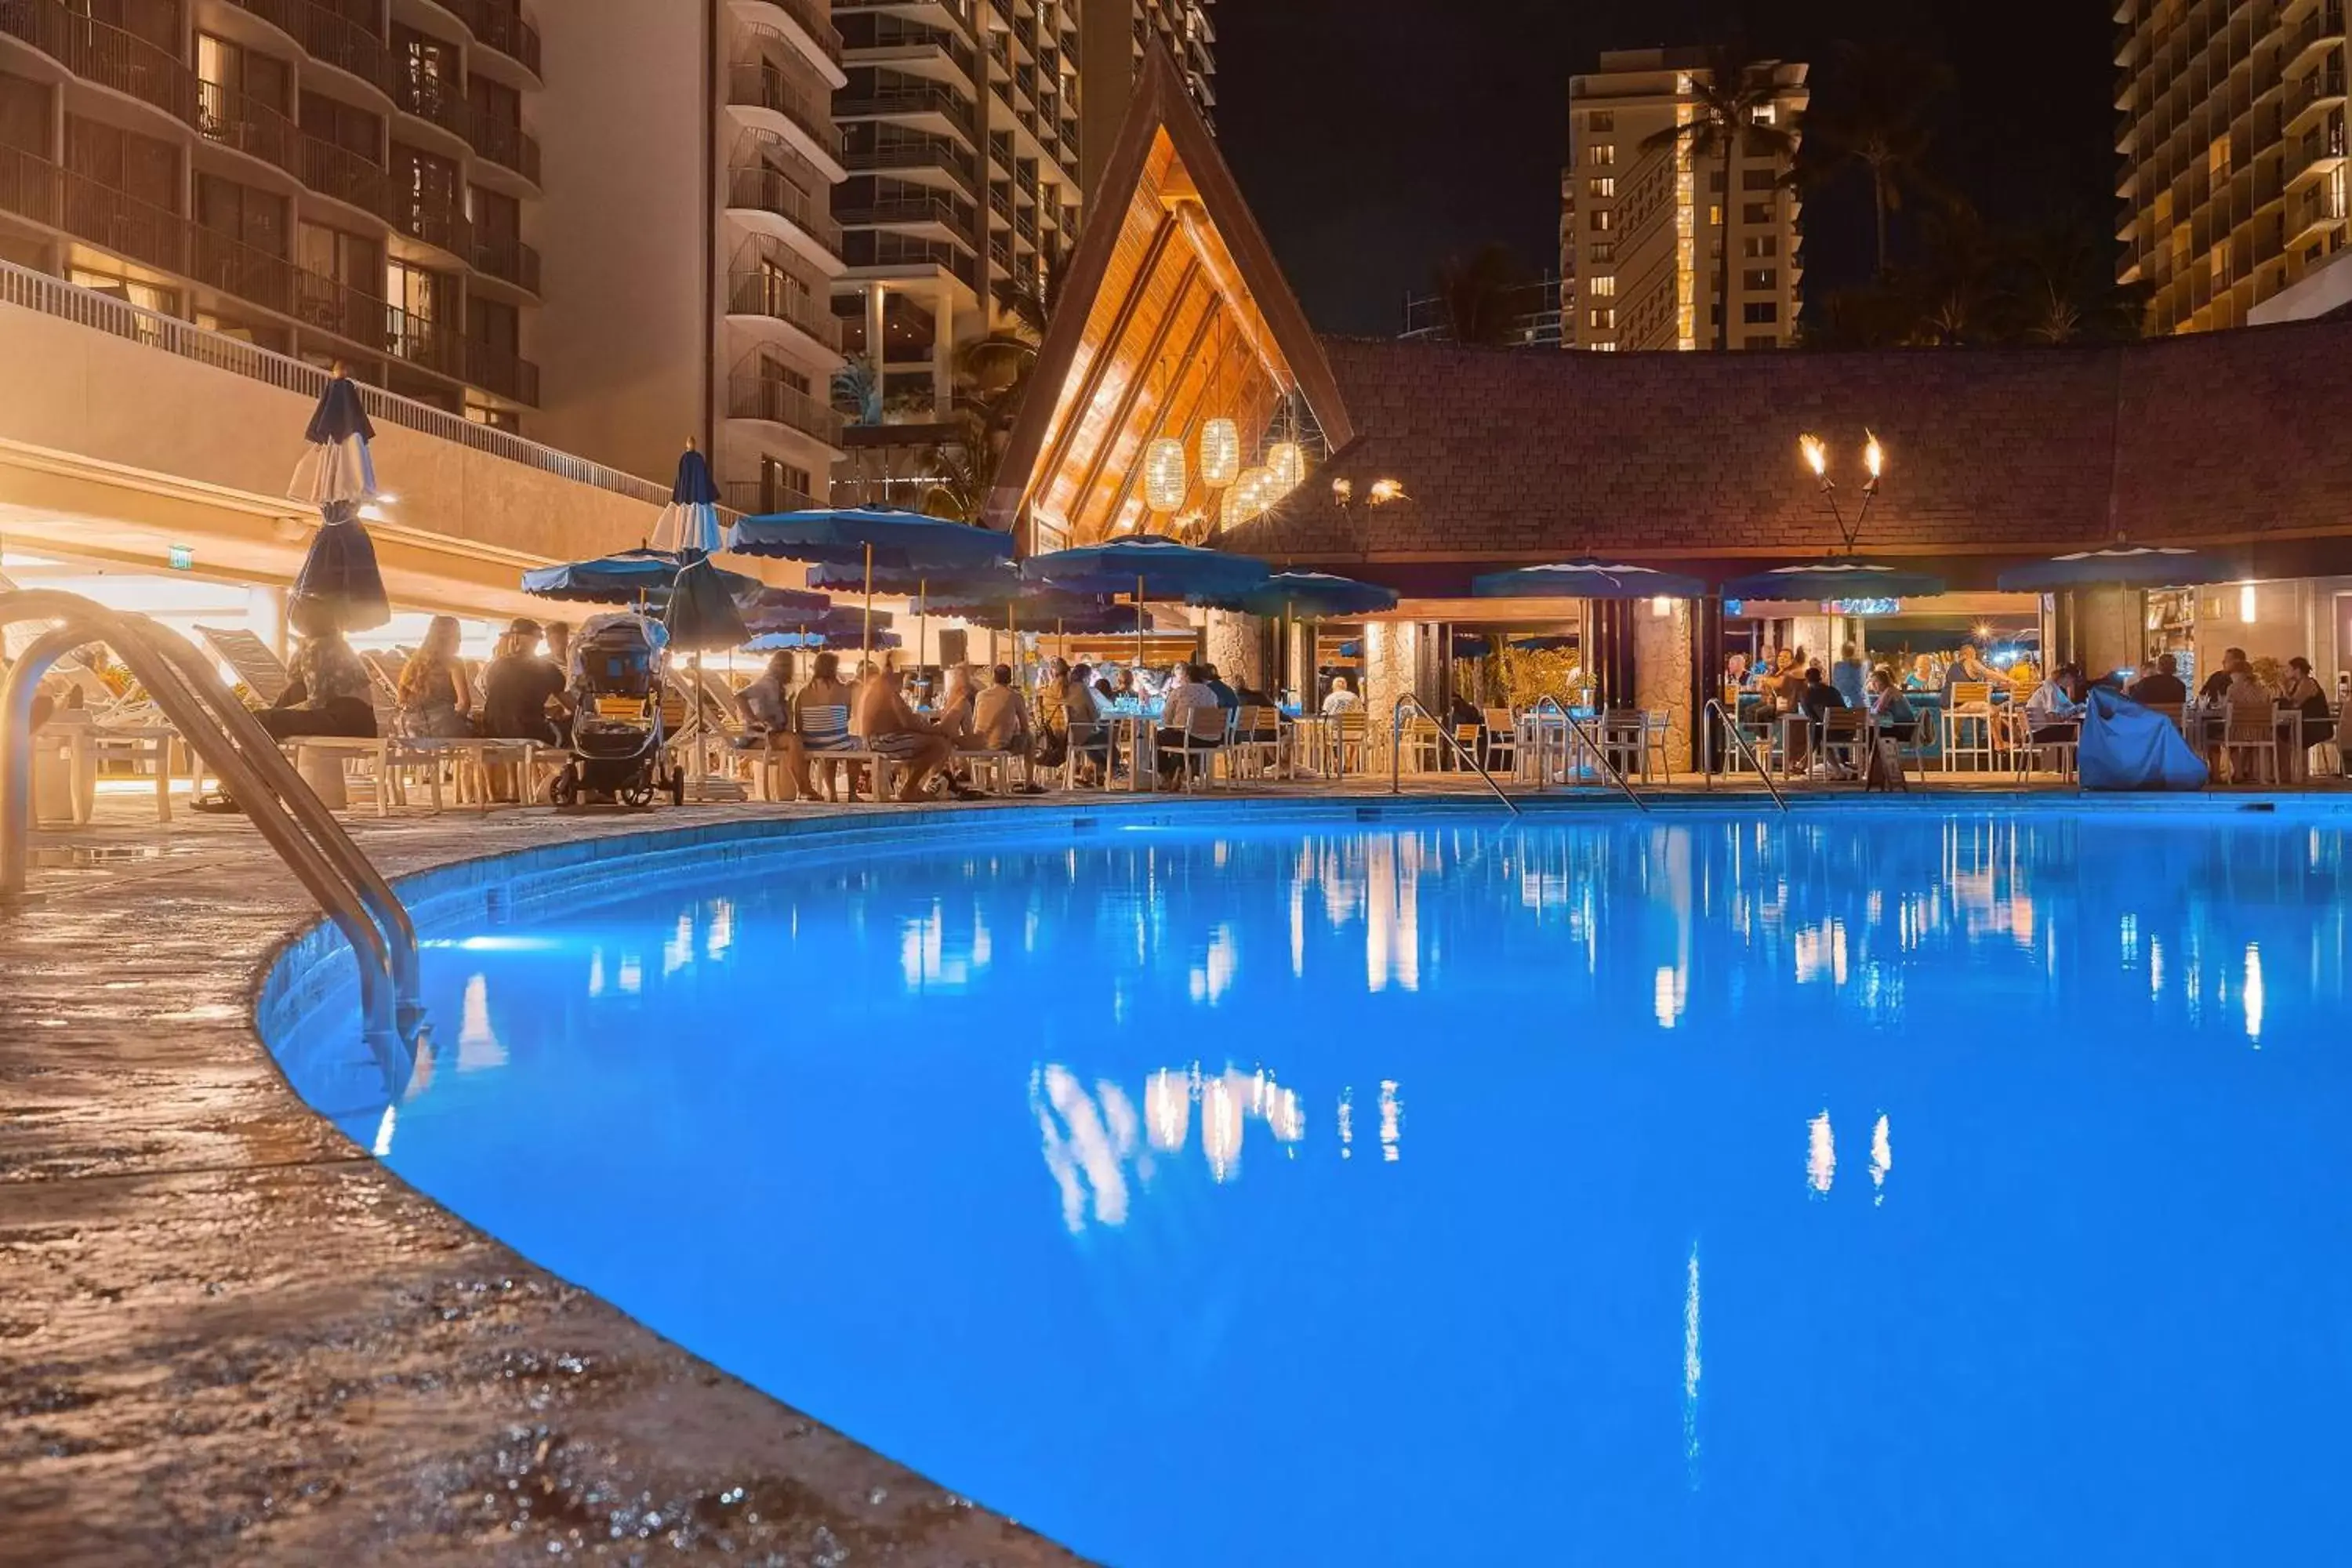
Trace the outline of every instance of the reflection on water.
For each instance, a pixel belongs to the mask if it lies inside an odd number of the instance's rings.
[[[2338,835],[2257,818],[2086,812],[2006,819],[1887,812],[1767,821],[1707,816],[982,837],[903,857],[852,851],[768,863],[520,929],[454,933],[424,954],[436,1039],[403,1101],[354,1109],[342,1058],[289,1060],[302,1089],[424,1190],[720,1365],[1097,1558],[1152,1568],[1197,1563],[2007,1561],[2030,1539],[2053,1561],[2256,1561],[2289,1555],[2247,1521],[2322,1518],[2337,1490],[2329,1439],[2352,1378],[2328,1335],[2352,1300],[2342,1242],[2346,864]],[[1166,1477],[1205,1455],[1247,1481],[1210,1510],[1165,1510]]]

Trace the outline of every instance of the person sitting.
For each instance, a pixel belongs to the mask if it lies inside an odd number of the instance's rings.
[[[2155,660],[2153,670],[2137,679],[2126,693],[2130,699],[2140,703],[2160,705],[2185,704],[2188,700],[2188,689],[2178,675],[2178,659],[2169,652],[2161,655]]]
[[[859,728],[869,750],[898,763],[904,778],[896,799],[899,804],[911,804],[924,797],[931,779],[944,769],[954,750],[949,738],[914,714],[903,697],[904,672],[894,668],[883,668],[857,692]],[[972,792],[950,782],[949,788],[958,798],[972,798]]]
[[[472,692],[458,654],[461,633],[458,621],[450,616],[434,616],[422,644],[404,668],[397,688],[397,718],[403,734],[414,737],[454,738],[474,734]]]
[[[303,736],[376,738],[379,731],[372,699],[372,684],[366,668],[338,630],[328,630],[304,639],[298,648],[289,671],[289,682],[276,704],[256,715],[257,720],[275,739],[282,740]]]
[[[1947,700],[1950,698],[1954,687],[1962,683],[1990,684],[1998,679],[1997,673],[1982,660],[1975,644],[1963,644],[1957,657],[1946,672],[1943,688]]]
[[[1117,691],[1110,680],[1097,674],[1091,684],[1097,698],[1098,711],[1108,711],[1117,707],[1119,700]]]
[[[1136,674],[1133,669],[1122,667],[1117,671],[1111,688],[1111,699],[1118,703],[1140,703],[1143,695],[1139,689]]]
[[[2331,741],[2335,732],[2335,721],[2326,690],[2315,679],[2309,659],[2297,655],[2288,661],[2289,674],[2278,697],[2278,707],[2302,714],[2300,742],[2305,749]],[[2304,760],[2284,755],[2284,750],[2292,744],[2282,737],[2282,778],[2293,776],[2301,767]]]
[[[1903,685],[1898,683],[1891,668],[1882,665],[1871,676],[1866,694],[1866,705],[1874,720],[1883,729],[1899,732],[1915,730],[1917,720],[1916,712]]]
[[[1942,683],[1937,675],[1933,656],[1923,653],[1916,656],[1905,680],[1906,689],[1911,690],[1939,690]]]
[[[1193,713],[1203,710],[1222,711],[1214,693],[1202,679],[1199,667],[1187,663],[1175,667],[1175,679],[1164,694],[1158,735],[1159,766],[1163,787],[1170,785],[1184,764],[1183,752]]]
[[[1759,679],[1759,690],[1770,710],[1783,714],[1800,711],[1805,686],[1803,673],[1796,662],[1797,655],[1784,647],[1776,654],[1773,668]]]
[[[1035,793],[1034,763],[1038,739],[1024,701],[1015,685],[1012,667],[1000,663],[992,669],[990,684],[977,694],[973,701],[966,741],[959,742],[962,749],[1010,753],[1022,759],[1024,792]]]
[[[1220,707],[1229,710],[1235,710],[1241,705],[1240,699],[1234,689],[1223,681],[1216,667],[1213,664],[1204,667],[1202,671],[1203,682],[1215,696]]]
[[[953,743],[961,744],[971,738],[972,728],[972,709],[976,694],[972,666],[960,662],[947,668],[936,705],[930,715],[932,726]]]
[[[1840,659],[1831,668],[1830,680],[1849,708],[1861,708],[1866,698],[1867,669],[1854,643],[1843,644]]]
[[[1261,707],[1272,708],[1279,706],[1273,696],[1253,686],[1246,681],[1234,689],[1238,705],[1244,708]]]
[[[1072,668],[1064,684],[1061,700],[1069,752],[1090,771],[1090,777],[1080,781],[1108,783],[1111,773],[1113,737],[1109,727],[1102,721],[1108,706],[1099,689],[1105,684],[1097,679],[1090,666],[1081,663]]]
[[[562,709],[567,680],[562,668],[551,660],[536,657],[542,628],[528,618],[515,620],[499,640],[493,658],[484,672],[481,731],[486,738],[536,742],[551,747],[561,743],[561,735],[550,714],[551,705]]]
[[[2242,647],[2229,647],[2224,649],[2221,663],[2201,685],[2198,695],[2200,702],[2209,707],[2225,706],[2236,697],[2242,675],[2247,684],[2252,684],[2251,666]]]
[[[791,728],[790,697],[793,679],[793,662],[788,651],[774,652],[760,676],[732,694],[742,725],[742,733],[733,742],[740,749],[767,749],[779,746]]]
[[[2028,742],[2036,746],[2074,742],[2080,736],[2082,700],[2074,688],[2081,674],[2072,664],[2060,666],[2040,683],[2022,706]]]
[[[1362,700],[1350,688],[1348,678],[1344,675],[1334,675],[1330,688],[1321,704],[1321,712],[1328,717],[1357,712],[1362,710]]]

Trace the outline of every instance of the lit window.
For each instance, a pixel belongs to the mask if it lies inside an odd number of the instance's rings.
[[[1755,107],[1752,116],[1752,122],[1757,124],[1771,125],[1777,122],[1777,106],[1768,103]]]
[[[1595,176],[1589,181],[1589,195],[1595,199],[1612,199],[1615,193],[1615,182],[1612,176]]]
[[[1615,327],[1615,311],[1613,307],[1595,307],[1589,313],[1589,325],[1593,331],[1613,331]]]
[[[1614,274],[1593,276],[1589,280],[1589,291],[1596,298],[1614,298],[1617,279]]]
[[[1586,128],[1590,132],[1601,133],[1613,132],[1613,111],[1601,110],[1590,110],[1586,116]]]
[[[1597,167],[1613,166],[1615,149],[1613,143],[1600,143],[1588,146],[1588,163]]]
[[[1594,352],[1616,352],[1619,346],[1615,341],[1600,341],[1590,345]]]
[[[1750,259],[1768,259],[1777,257],[1777,237],[1769,234],[1759,236],[1751,235],[1743,237],[1742,250],[1745,257]]]
[[[1614,256],[1614,241],[1595,241],[1589,247],[1588,258],[1591,262],[1604,265],[1613,263]]]
[[[1607,209],[1598,209],[1590,214],[1590,226],[1593,232],[1610,232],[1613,230],[1613,213]]]

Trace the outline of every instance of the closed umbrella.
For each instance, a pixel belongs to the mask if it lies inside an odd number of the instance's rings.
[[[1861,559],[1841,558],[1785,566],[1727,581],[1721,587],[1726,598],[1799,601],[1856,598],[1894,598],[1932,596],[1947,592],[1944,579],[1930,574]]]
[[[866,600],[870,613],[877,568],[954,570],[984,568],[1011,559],[1013,542],[1009,534],[893,509],[850,508],[810,510],[742,519],[729,531],[729,548],[739,553],[863,568]]]
[[[362,508],[380,500],[369,445],[374,436],[355,384],[337,368],[305,431],[308,448],[295,470],[288,494],[319,508],[323,523],[294,580],[289,601],[289,622],[302,635],[367,630],[388,624],[392,614],[373,548],[360,516]]]
[[[1997,585],[2004,592],[2035,592],[2092,586],[2179,587],[2236,580],[2242,574],[2229,560],[2210,552],[2181,547],[2143,546],[2120,543],[2102,548],[2063,554],[2046,561],[2011,568],[2000,574]]]

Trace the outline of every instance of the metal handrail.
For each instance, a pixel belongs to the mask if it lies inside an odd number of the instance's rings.
[[[77,646],[104,641],[129,668],[175,730],[237,796],[247,816],[346,938],[358,963],[367,1040],[389,1075],[398,1076],[414,1058],[409,1043],[421,1021],[415,937],[409,917],[392,889],[278,751],[275,741],[192,648],[145,617],[120,615],[74,595],[37,590],[0,594],[0,626],[32,618],[61,623],[37,638],[0,686],[0,908],[21,900],[26,882],[31,808],[31,705],[39,682],[58,658]]]
[[[1420,712],[1453,749],[1465,764],[1478,774],[1495,795],[1515,816],[1519,814],[1519,808],[1487,771],[1461,743],[1459,738],[1437,720],[1414,695],[1407,693],[1399,697],[1392,710],[1391,763],[1391,795],[1401,794],[1401,752],[1405,714],[1408,708]]]
[[[1719,717],[1739,752],[1744,754],[1783,813],[1789,810],[1787,800],[1772,779],[1769,771],[1738,725],[1736,718],[1718,699],[1709,699],[1702,712],[1702,722],[1709,714]],[[1706,784],[1712,790],[1714,773],[1714,751],[1713,735],[1711,730],[1706,736]]]
[[[1556,699],[1546,692],[1528,710],[1531,713],[1538,712],[1548,705],[1587,747],[1600,763],[1609,777],[1636,807],[1647,814],[1649,807],[1610,758],[1598,735],[1591,731]],[[1543,752],[1538,749],[1538,781],[1543,778]]]

